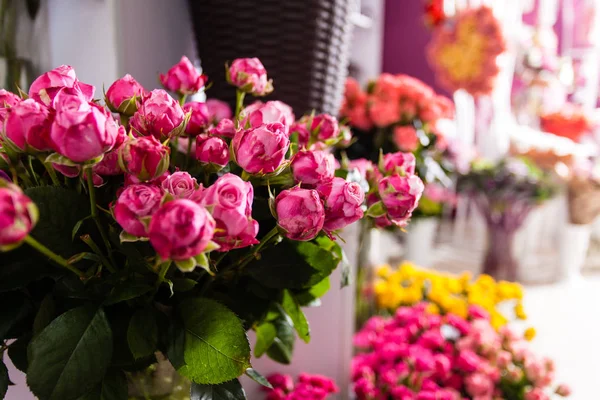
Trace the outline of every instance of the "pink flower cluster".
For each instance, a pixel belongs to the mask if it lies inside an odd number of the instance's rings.
[[[427,313],[425,303],[414,306],[399,308],[393,317],[388,319],[379,316],[371,318],[355,336],[354,343],[362,352],[353,359],[352,378],[356,395],[359,400],[397,399],[402,400],[457,400],[467,399],[482,400],[513,399],[514,393],[522,393],[524,400],[539,400],[550,399],[554,375],[554,365],[552,360],[538,357],[529,350],[527,341],[506,327],[497,332],[490,324],[489,317],[485,311],[476,306],[472,306],[467,320],[449,313],[444,316]],[[566,397],[570,391],[565,385],[560,385],[553,392]]]
[[[395,75],[384,73],[375,80],[369,83],[367,91],[363,91],[357,81],[351,78],[347,79],[344,100],[340,113],[344,117],[348,118],[352,126],[362,130],[369,130],[374,126],[380,128],[395,126],[412,126],[415,120],[420,120],[421,124],[433,126],[438,119],[451,117],[453,113],[453,103],[447,98],[436,94],[432,88],[415,78],[403,74]],[[404,131],[399,131],[395,136],[400,136],[407,141],[406,145],[399,147],[402,151],[410,151],[416,136],[409,135]]]
[[[324,376],[318,375],[311,375],[303,373],[298,376],[298,382],[294,384],[292,377],[288,375],[278,374],[271,375],[267,378],[273,387],[273,389],[265,389],[268,393],[265,400],[326,400],[330,394],[337,393],[338,389],[333,380]]]

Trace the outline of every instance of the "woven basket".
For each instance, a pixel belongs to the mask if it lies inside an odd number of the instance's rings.
[[[190,11],[199,55],[204,72],[214,84],[209,90],[208,96],[228,101],[232,106],[235,101],[235,91],[225,81],[225,63],[241,57],[257,57],[263,62],[274,85],[275,91],[272,97],[289,104],[297,115],[314,110],[337,115],[342,97],[344,83],[347,72],[351,27],[350,16],[355,0],[189,0]]]

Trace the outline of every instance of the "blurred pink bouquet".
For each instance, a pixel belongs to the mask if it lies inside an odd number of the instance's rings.
[[[490,325],[489,316],[486,311],[476,306],[471,306],[468,318],[464,319],[453,314],[439,315],[428,312],[426,303],[413,306],[399,308],[392,318],[372,317],[355,336],[354,343],[362,352],[355,356],[352,367],[352,379],[358,400],[398,399],[405,400],[460,400],[464,399],[485,400],[549,400],[554,395],[567,397],[571,390],[565,385],[554,386],[554,364],[552,360],[539,357],[529,350],[527,341],[505,326],[498,332]]]
[[[288,375],[278,374],[269,375],[268,380],[272,384],[272,389],[264,388],[267,393],[266,400],[326,400],[330,394],[337,393],[339,390],[335,383],[332,379],[319,375],[311,375],[303,373],[298,376],[298,382],[294,384],[292,377]]]

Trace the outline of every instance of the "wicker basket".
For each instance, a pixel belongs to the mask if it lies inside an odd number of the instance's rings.
[[[189,0],[190,11],[195,33],[196,42],[203,69],[214,85],[208,92],[208,96],[228,101],[232,106],[235,101],[235,92],[225,81],[224,64],[240,57],[257,57],[261,59],[274,83],[275,91],[273,97],[289,104],[297,115],[313,110],[337,115],[342,97],[344,83],[347,72],[351,28],[350,15],[356,0]]]

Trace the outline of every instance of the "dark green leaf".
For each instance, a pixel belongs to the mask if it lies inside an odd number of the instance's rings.
[[[248,368],[245,374],[252,379],[252,380],[261,385],[268,388],[273,389],[272,385],[271,384],[264,376],[254,369],[252,368]]]
[[[274,321],[277,331],[277,336],[266,354],[272,359],[283,364],[291,364],[295,340],[294,329],[287,319],[282,317]]]
[[[176,292],[185,292],[190,290],[194,288],[197,283],[197,282],[191,279],[187,278],[174,278],[176,279],[172,279],[173,286],[173,290]]]
[[[4,363],[5,362],[0,361],[0,399],[4,399],[5,396],[10,382],[9,378],[8,371]]]
[[[9,292],[0,295],[0,341],[10,337],[12,332],[16,326],[26,318],[33,310],[31,302],[22,292]]]
[[[33,325],[33,331],[34,335],[42,331],[45,327],[51,323],[55,316],[55,306],[53,298],[51,294],[47,294],[44,298],[36,315]]]
[[[216,385],[208,385],[192,383],[190,400],[243,400],[247,398],[241,385],[237,379],[236,379]]]
[[[185,360],[184,356],[185,350],[186,336],[185,327],[179,318],[175,316],[172,320],[168,330],[167,357],[175,369],[179,369],[185,365]]]
[[[102,382],[101,389],[101,400],[128,400],[128,388],[127,381],[124,374],[120,371],[109,371],[105,376]]]
[[[86,217],[78,221],[77,222],[73,228],[72,231],[72,240],[74,241],[77,234],[82,225],[85,221],[85,220],[89,218],[89,216]]]
[[[141,283],[137,283],[125,282],[124,284],[115,287],[110,294],[104,303],[106,305],[112,305],[124,301],[133,299],[143,295],[154,289],[152,286]]]
[[[197,383],[208,384],[219,384],[238,377],[250,366],[250,347],[242,324],[235,314],[226,307],[214,300],[203,298],[186,300],[179,309],[186,331],[184,356],[186,365],[179,369],[180,373]]]
[[[22,372],[26,372],[28,367],[27,352],[27,346],[30,340],[30,335],[25,335],[14,342],[9,346],[7,352],[13,364],[16,368]]]
[[[277,335],[277,330],[274,324],[269,322],[265,322],[257,326],[255,330],[256,334],[256,342],[254,350],[254,356],[258,358],[262,356],[269,348],[273,343]]]
[[[35,252],[27,245],[23,245],[16,249],[1,255],[2,259],[0,263],[0,292],[9,291],[22,288],[31,282],[42,279],[46,277],[53,277],[63,274],[62,270],[48,264],[41,255]]]
[[[29,343],[28,351],[29,367],[27,373],[27,383],[34,394],[43,399],[54,400],[67,400],[76,399],[89,391],[101,381],[109,364],[112,352],[112,332],[103,310],[89,306],[84,306],[66,312],[54,320],[39,334]]]
[[[152,354],[157,350],[158,330],[156,320],[152,311],[152,309],[146,308],[137,311],[132,317],[127,332],[127,337],[130,350],[135,359],[138,359]]]
[[[295,294],[295,298],[301,306],[307,306],[324,295],[330,288],[330,281],[329,277],[325,278],[325,279],[313,286],[309,289]]]
[[[281,305],[283,310],[291,319],[295,329],[301,339],[306,343],[310,342],[310,331],[308,322],[305,316],[296,300],[289,290],[283,290]]]

